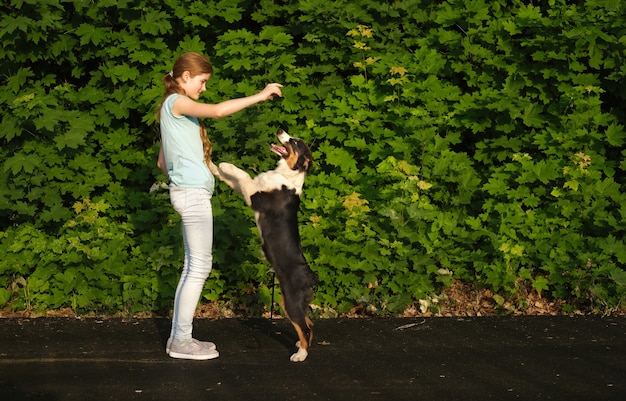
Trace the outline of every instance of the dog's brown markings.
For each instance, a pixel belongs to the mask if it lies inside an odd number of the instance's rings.
[[[289,148],[289,156],[286,160],[286,161],[288,165],[291,169],[295,169],[295,167],[298,161],[299,157],[297,153],[293,151],[293,146],[289,143],[285,144],[284,145],[284,146]]]
[[[292,321],[288,313],[284,303],[284,295],[281,295],[281,306],[287,317],[291,322],[297,333],[299,340],[299,347],[303,349],[308,350],[313,338],[313,334],[312,329],[314,326],[314,324],[308,316],[305,316],[306,324],[309,329],[310,333],[308,339],[301,327],[297,324]]]

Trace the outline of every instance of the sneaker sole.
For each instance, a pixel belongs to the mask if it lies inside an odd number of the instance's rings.
[[[188,354],[173,352],[168,352],[169,356],[173,358],[179,359],[198,360],[209,360],[214,359],[219,357],[219,353],[217,352],[210,354],[202,354],[198,355]]]

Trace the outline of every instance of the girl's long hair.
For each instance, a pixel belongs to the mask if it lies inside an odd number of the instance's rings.
[[[189,71],[191,78],[201,74],[213,75],[213,69],[209,59],[203,55],[193,52],[189,52],[181,55],[175,62],[172,71],[163,77],[163,82],[165,89],[165,93],[156,111],[156,120],[159,121],[161,108],[167,97],[173,94],[177,94],[186,95],[184,89],[179,86],[176,79],[182,75],[184,71]],[[202,140],[203,146],[204,159],[207,166],[211,163],[212,145],[208,137],[207,131],[204,123],[200,120],[200,136]]]

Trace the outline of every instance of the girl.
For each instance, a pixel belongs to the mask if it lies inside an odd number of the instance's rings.
[[[206,57],[196,53],[185,53],[175,61],[172,71],[163,78],[165,94],[157,112],[160,123],[162,142],[158,162],[159,167],[170,179],[170,200],[175,210],[181,215],[185,256],[183,270],[175,294],[172,326],[166,349],[170,357],[183,359],[204,360],[216,358],[220,355],[212,342],[203,342],[192,338],[192,324],[195,311],[205,282],[212,268],[213,223],[211,201],[215,180],[208,168],[211,156],[211,145],[204,127],[197,118],[219,118],[230,115],[245,108],[276,96],[282,96],[280,83],[268,84],[263,90],[252,96],[229,100],[216,104],[205,104],[197,101],[206,88],[206,83],[213,73],[211,63]]]

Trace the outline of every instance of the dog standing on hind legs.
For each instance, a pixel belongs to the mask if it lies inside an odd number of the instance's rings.
[[[243,196],[246,203],[254,212],[264,254],[278,277],[282,295],[281,305],[287,316],[296,330],[299,340],[296,344],[298,351],[289,357],[292,362],[300,362],[306,360],[313,335],[313,324],[307,314],[313,295],[313,289],[317,282],[317,277],[308,264],[302,251],[299,233],[297,216],[303,184],[312,164],[312,152],[302,140],[290,137],[286,131],[279,129],[277,135],[280,145],[271,144],[271,150],[282,157],[274,170],[261,173],[252,179],[248,173],[229,163],[220,163],[218,167],[213,164],[209,166],[213,174]]]

